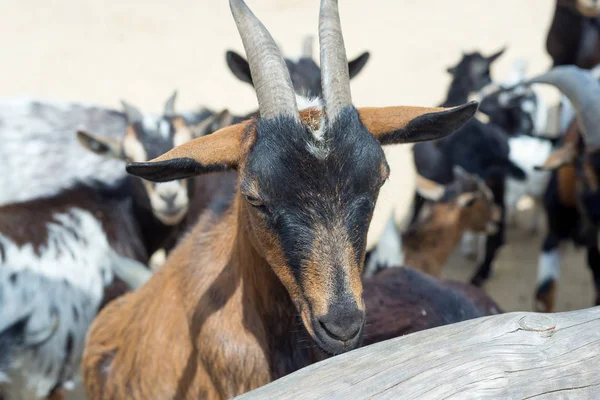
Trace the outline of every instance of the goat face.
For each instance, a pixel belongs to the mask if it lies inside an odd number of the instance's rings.
[[[497,60],[503,53],[506,49],[501,49],[500,51],[488,57],[484,57],[481,53],[477,52],[471,53],[464,53],[462,58],[456,66],[448,68],[448,72],[453,75],[453,80],[458,83],[464,88],[472,92],[477,92],[492,82],[490,72],[490,68],[493,62]]]
[[[417,180],[417,192],[427,200],[434,202],[435,206],[426,208],[430,211],[419,214],[419,219],[428,218],[438,224],[451,225],[458,224],[462,229],[480,233],[493,234],[497,232],[499,223],[501,219],[501,210],[495,203],[493,193],[485,183],[477,176],[469,173],[459,166],[454,166],[454,179],[452,183],[445,185],[438,184],[423,177],[419,176]],[[437,215],[428,215],[433,213]]]
[[[538,100],[533,91],[530,87],[522,86],[508,89],[503,89],[491,95],[484,98],[481,102],[480,111],[488,115],[491,122],[501,127],[509,134],[535,134],[535,122],[538,104]]]
[[[285,62],[288,69],[293,86],[297,94],[311,98],[317,97],[322,95],[321,79],[321,70],[312,57],[313,53],[312,48],[312,37],[305,37],[303,48],[303,52],[301,56],[297,61],[286,58]],[[232,51],[227,51],[226,56],[226,61],[231,71],[237,78],[246,83],[253,84],[248,61],[242,56]],[[370,56],[370,52],[365,52],[354,59],[348,62],[349,75],[351,79],[358,75],[366,64]]]
[[[468,173],[459,167],[455,167],[456,190],[455,203],[461,209],[460,223],[465,229],[473,232],[484,233],[490,235],[495,234],[498,230],[498,224],[500,223],[502,215],[500,207],[496,204],[493,194],[489,187],[478,177]]]
[[[144,162],[159,156],[167,151],[192,139],[192,134],[183,118],[174,114],[174,104],[176,92],[166,101],[164,115],[158,118],[143,116],[139,110],[130,104],[123,102],[127,123],[126,133],[122,141],[114,141],[100,138],[84,132],[78,132],[78,139],[83,146],[96,153],[105,156],[110,156],[130,162]],[[180,222],[186,214],[189,206],[188,182],[184,180],[157,184],[146,181],[140,181],[148,200],[143,203],[149,203],[151,209],[156,218],[166,225],[174,225]]]
[[[381,145],[435,139],[449,134],[471,118],[477,108],[476,102],[450,109],[431,109],[415,107],[398,107],[355,109],[351,102],[348,71],[335,0],[321,0],[321,60],[324,99],[299,112],[288,69],[271,36],[242,0],[229,0],[246,50],[259,105],[260,117],[194,140],[150,162],[128,164],[128,172],[158,182],[190,177],[202,173],[227,168],[237,168],[239,177],[237,216],[241,234],[247,235],[254,249],[270,266],[287,291],[310,335],[323,350],[330,353],[339,353],[356,347],[361,341],[365,316],[361,279],[368,228],[379,190],[388,175],[388,168]]]

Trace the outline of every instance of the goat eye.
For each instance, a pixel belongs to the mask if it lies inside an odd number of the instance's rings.
[[[246,195],[245,197],[248,202],[249,203],[254,207],[260,208],[265,207],[263,202],[260,200],[256,198]]]

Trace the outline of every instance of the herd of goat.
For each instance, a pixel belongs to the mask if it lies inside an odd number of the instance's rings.
[[[336,0],[321,0],[319,21],[320,67],[312,59],[312,40],[307,38],[301,59],[284,59],[270,34],[242,0],[229,1],[248,58],[227,51],[227,65],[237,78],[255,87],[259,110],[243,117],[205,108],[183,113],[175,110],[176,92],[166,101],[162,116],[150,115],[123,101],[123,112],[83,104],[17,99],[0,100],[0,159],[3,169],[0,197],[0,399],[63,398],[81,374],[89,399],[203,398],[218,399],[236,396],[329,356],[408,333],[503,311],[480,287],[489,278],[496,253],[504,243],[505,227],[523,196],[530,196],[539,210],[546,210],[547,230],[539,258],[535,308],[552,312],[560,269],[559,244],[567,239],[585,247],[600,304],[600,256],[598,236],[600,217],[600,75],[594,67],[600,60],[599,10],[594,1],[558,0],[546,47],[555,64],[546,74],[528,79],[523,64],[516,64],[509,80],[493,81],[489,70],[502,51],[487,57],[477,52],[466,54],[449,72],[453,78],[445,100],[438,108],[410,107],[354,108],[349,83],[368,64],[369,52],[347,62]],[[478,253],[478,266],[469,284],[441,279],[442,268],[458,245],[465,253]],[[559,105],[549,107],[540,96],[537,84],[553,85],[564,95]]]

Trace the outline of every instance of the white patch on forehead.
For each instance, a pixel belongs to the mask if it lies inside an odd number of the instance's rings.
[[[135,162],[143,162],[148,161],[148,157],[145,149],[142,143],[132,134],[127,134],[123,141],[123,150],[128,159]]]
[[[309,139],[307,142],[307,150],[318,159],[325,159],[328,155],[330,151],[329,146],[325,139],[325,131],[326,127],[323,109],[323,104],[321,98],[317,97],[313,98],[308,98],[300,95],[296,95],[296,99],[299,111],[315,108],[321,111],[320,120],[318,125],[318,129],[314,129],[314,125],[309,126],[314,141]]]
[[[317,108],[321,110],[323,109],[323,103],[321,98],[319,97],[310,98],[296,94],[296,98],[297,106],[299,111],[305,110],[311,108]]]
[[[164,119],[161,119],[158,124],[158,128],[159,132],[164,139],[168,139],[170,134],[170,126],[169,122]]]

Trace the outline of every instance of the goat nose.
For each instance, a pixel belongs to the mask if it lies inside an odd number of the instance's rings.
[[[162,200],[170,206],[172,206],[177,196],[177,193],[169,193],[165,194],[161,194],[160,196]]]
[[[342,312],[337,312],[334,310],[329,311],[325,316],[319,318],[319,322],[325,333],[333,339],[341,341],[348,341],[355,338],[359,333],[363,325],[365,313],[357,308],[353,310],[345,310]]]

